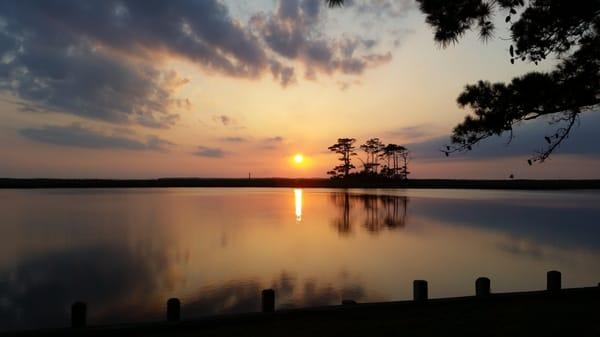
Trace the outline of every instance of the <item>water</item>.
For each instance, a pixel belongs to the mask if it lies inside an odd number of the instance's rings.
[[[89,324],[163,320],[166,300],[170,297],[182,298],[182,317],[190,318],[219,313],[254,311],[259,310],[259,291],[266,288],[276,289],[278,309],[340,303],[343,298],[361,302],[411,299],[413,279],[428,279],[431,297],[473,295],[475,278],[483,275],[492,279],[492,290],[497,292],[544,289],[546,271],[556,269],[563,272],[563,284],[568,287],[596,285],[600,278],[600,191],[532,192],[528,191],[402,190],[237,189],[102,189],[80,190],[0,190],[0,330],[69,325],[69,307],[76,299],[88,302]]]

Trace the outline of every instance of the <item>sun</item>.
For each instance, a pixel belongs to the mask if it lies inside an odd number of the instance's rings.
[[[298,153],[294,155],[293,159],[294,163],[298,164],[298,165],[303,163],[304,161],[304,156],[302,154]]]

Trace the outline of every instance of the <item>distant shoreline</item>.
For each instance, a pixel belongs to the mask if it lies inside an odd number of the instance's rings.
[[[0,178],[0,189],[30,189],[53,188],[156,188],[217,187],[238,188],[251,187],[264,188],[275,187],[298,188],[420,188],[443,189],[488,189],[537,190],[600,189],[600,180],[483,180],[439,179],[413,179],[406,181],[380,181],[374,182],[348,181],[334,181],[324,178],[297,179],[293,178],[255,178],[251,179],[235,178],[169,178],[147,179],[27,179]]]

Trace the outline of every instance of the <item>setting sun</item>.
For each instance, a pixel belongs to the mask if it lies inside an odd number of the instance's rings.
[[[0,336],[93,334],[98,336],[151,334],[160,337],[207,333],[214,336],[279,334],[306,337],[317,335],[439,335],[441,325],[450,335],[568,335],[600,336],[597,305],[600,294],[600,37],[600,0],[170,0],[0,0],[0,324]]]

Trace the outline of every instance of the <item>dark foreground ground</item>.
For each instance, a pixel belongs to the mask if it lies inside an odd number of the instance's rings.
[[[362,304],[281,311],[273,313],[259,313],[213,317],[200,320],[175,323],[156,323],[80,329],[66,329],[5,333],[4,336],[375,336],[589,336],[600,336],[600,286],[591,288],[567,289],[554,294],[542,291],[522,293],[496,294],[486,299],[471,297],[431,300],[425,303],[397,302]]]
[[[600,189],[600,180],[454,180],[432,179],[412,179],[407,181],[372,179],[367,180],[355,179],[348,181],[336,181],[318,178],[310,179],[270,178],[245,179],[225,178],[168,178],[137,180],[72,179],[20,179],[0,178],[0,188],[142,188],[179,187],[285,187],[308,188],[445,188],[468,189],[516,189],[539,190],[574,189]]]

